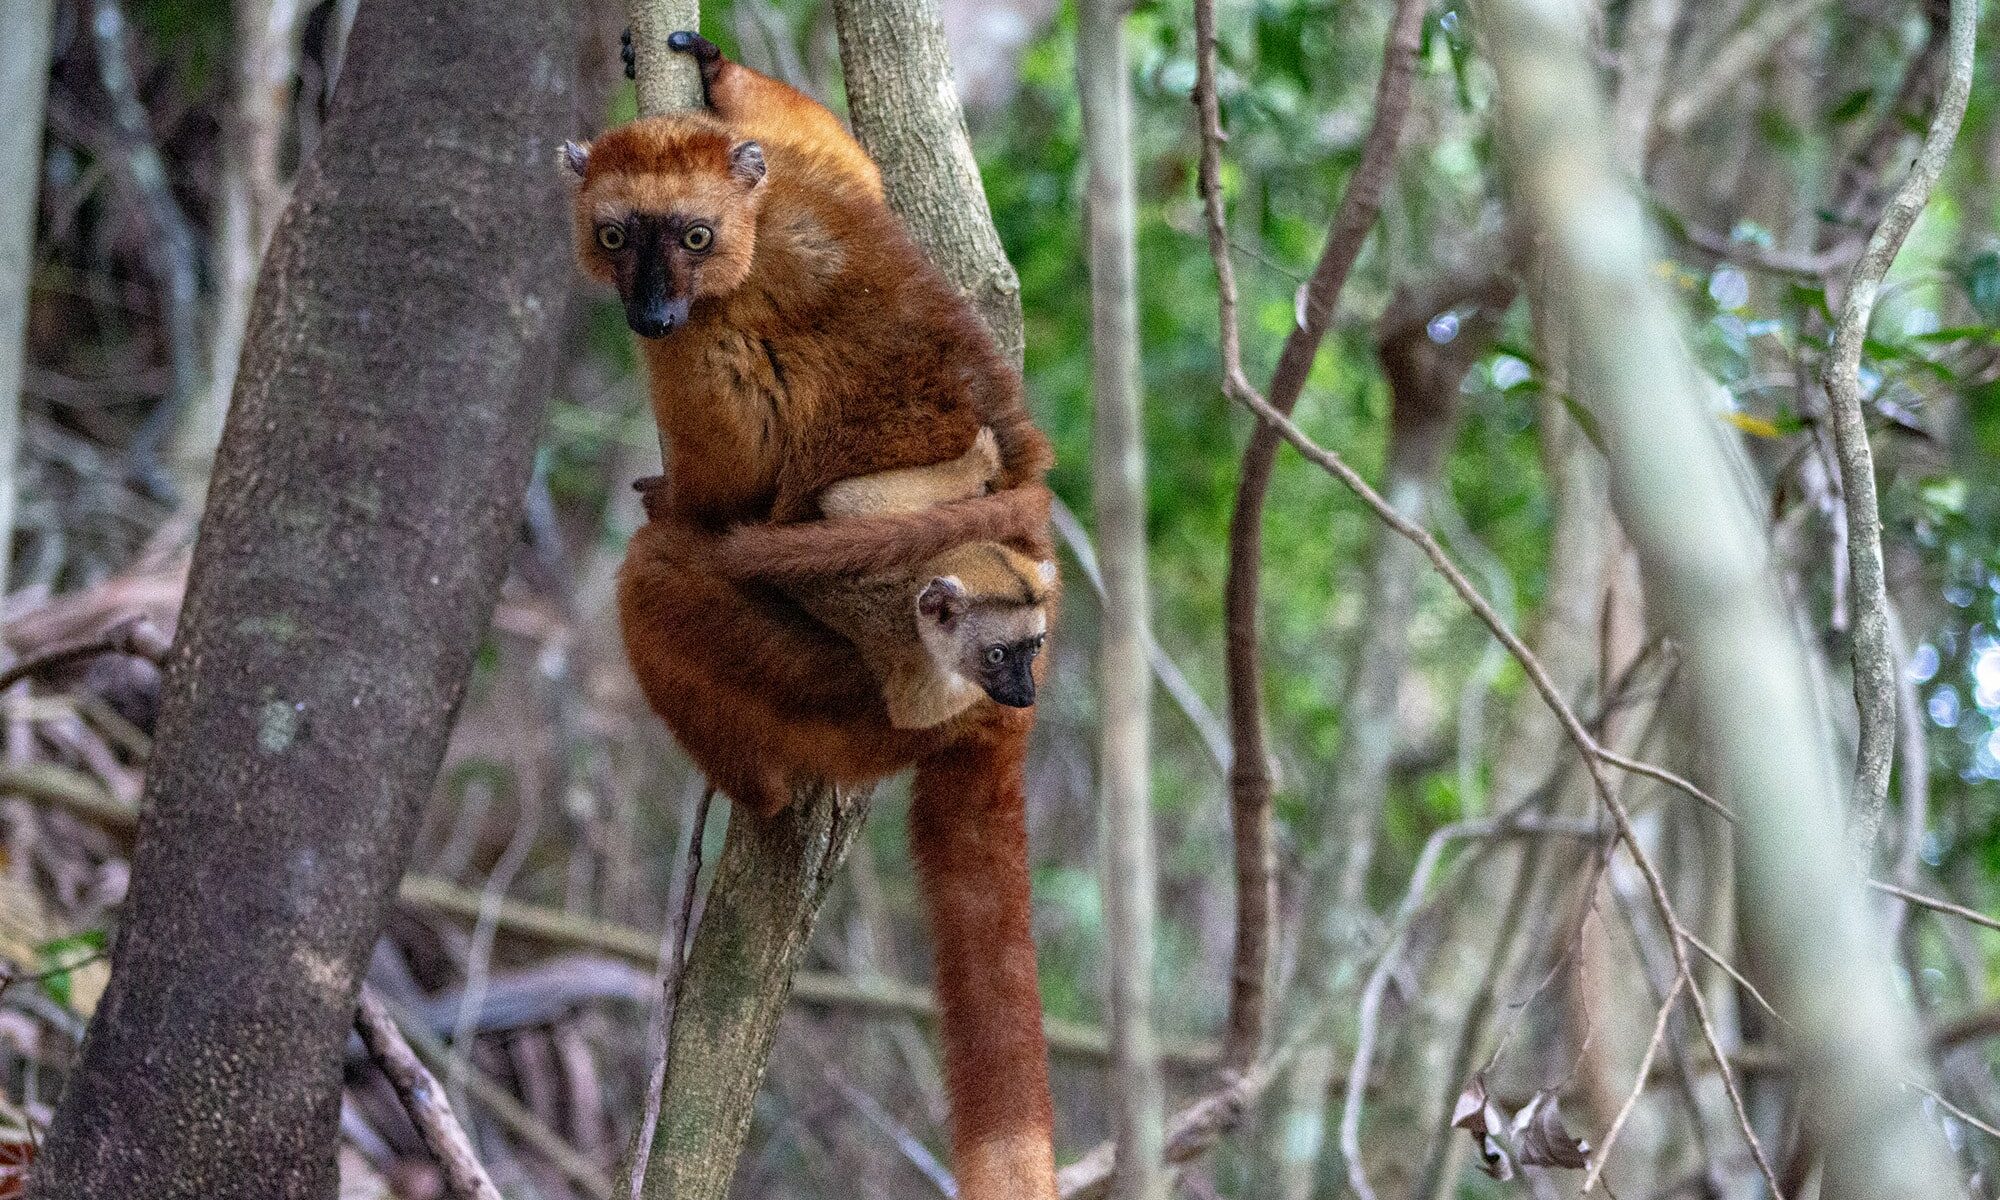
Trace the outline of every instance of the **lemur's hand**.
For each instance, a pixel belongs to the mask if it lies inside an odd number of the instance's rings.
[[[666,475],[656,475],[636,479],[631,486],[641,495],[642,502],[649,519],[659,519],[669,515],[669,481]]]
[[[694,31],[677,31],[669,34],[667,41],[668,48],[673,51],[690,55],[698,65],[705,88],[712,83],[727,61],[719,48],[711,41]]]
[[[690,31],[677,31],[670,34],[667,41],[669,49],[679,53],[689,54],[698,64],[705,88],[727,62],[718,46],[698,33]],[[620,41],[620,55],[626,79],[636,81],[636,48],[631,27],[622,30]]]

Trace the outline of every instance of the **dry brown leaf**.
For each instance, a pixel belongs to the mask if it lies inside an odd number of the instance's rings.
[[[1515,1148],[1520,1164],[1581,1170],[1587,1166],[1590,1147],[1587,1140],[1574,1137],[1563,1123],[1559,1109],[1559,1098],[1552,1093],[1538,1092],[1515,1117],[1512,1130]]]

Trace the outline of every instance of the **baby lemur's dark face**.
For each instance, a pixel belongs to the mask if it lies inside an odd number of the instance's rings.
[[[1032,673],[1033,664],[1043,645],[1045,634],[1036,634],[1010,643],[992,642],[982,647],[972,647],[977,653],[977,660],[969,671],[962,668],[962,672],[973,678],[987,695],[998,703],[1011,707],[1022,708],[1033,706],[1036,698],[1036,685]]]
[[[936,667],[973,682],[996,703],[1022,709],[1034,705],[1037,691],[1032,669],[1046,639],[1047,618],[1045,605],[990,597],[973,598],[957,578],[947,576],[932,580],[918,596],[919,631]]]

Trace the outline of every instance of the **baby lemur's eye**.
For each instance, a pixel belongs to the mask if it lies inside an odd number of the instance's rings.
[[[615,223],[606,223],[598,226],[596,233],[596,240],[603,249],[613,252],[621,250],[626,241],[626,235],[622,226]]]
[[[986,650],[984,657],[988,664],[997,666],[1003,662],[1006,656],[1006,651],[1004,647],[999,645],[993,645]]]
[[[687,228],[682,235],[681,243],[688,251],[699,252],[707,250],[712,242],[714,236],[709,226],[696,224]]]

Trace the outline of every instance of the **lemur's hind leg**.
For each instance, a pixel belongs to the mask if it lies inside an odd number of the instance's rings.
[[[706,102],[713,113],[753,138],[773,143],[809,146],[818,149],[877,197],[883,194],[879,170],[837,116],[820,103],[796,89],[728,59],[713,42],[693,31],[677,31],[667,36],[668,49],[691,56],[700,70]]]

